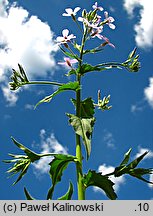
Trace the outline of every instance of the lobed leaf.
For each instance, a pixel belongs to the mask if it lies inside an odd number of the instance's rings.
[[[84,174],[83,183],[85,188],[88,188],[90,186],[94,186],[98,187],[104,191],[108,198],[112,199],[110,200],[115,200],[117,197],[116,193],[114,191],[113,187],[114,183],[106,176],[104,176],[100,173],[96,173],[95,171],[89,170],[87,174],[85,176]]]
[[[143,158],[149,153],[147,151],[145,152],[137,158],[127,165],[126,165],[128,162],[130,157],[131,149],[129,149],[129,151],[125,154],[124,159],[121,163],[120,166],[115,168],[114,175],[116,177],[118,177],[124,174],[128,174],[139,179],[148,183],[149,183],[153,184],[153,182],[151,182],[143,178],[142,176],[147,174],[151,174],[153,173],[153,169],[149,169],[139,168],[135,169]]]
[[[48,96],[47,96],[41,100],[36,104],[35,108],[42,103],[47,103],[51,101],[53,97],[62,92],[70,90],[74,91],[78,91],[80,88],[80,86],[78,82],[76,81],[72,82],[71,82],[64,84],[57,89],[54,93]]]
[[[87,158],[88,160],[91,152],[91,140],[95,118],[91,117],[93,118],[80,118],[72,114],[68,114],[66,115],[70,118],[69,121],[70,123],[73,127],[75,131],[75,133],[82,137],[84,145],[85,145],[87,156]]]
[[[76,157],[69,155],[57,154],[57,155],[53,157],[55,158],[50,162],[49,166],[50,164],[50,169],[49,173],[52,180],[52,185],[48,192],[47,199],[52,199],[53,194],[54,190],[56,184],[61,181],[61,179],[63,172],[67,167],[70,162],[75,162],[76,158]]]
[[[93,118],[95,112],[94,109],[95,109],[92,98],[86,98],[86,99],[80,102],[80,117],[83,118]],[[71,99],[71,100],[74,105],[75,107],[76,105],[76,101],[75,99]]]
[[[100,71],[105,69],[98,66],[93,66],[89,64],[84,64],[79,68],[77,69],[77,73],[81,73],[79,74],[83,75],[88,72],[96,71]]]
[[[140,168],[136,168],[138,169],[133,169],[129,171],[129,173],[130,175],[139,179],[147,183],[153,184],[153,182],[147,180],[142,177],[144,175],[149,174],[153,174],[153,169],[148,169]]]

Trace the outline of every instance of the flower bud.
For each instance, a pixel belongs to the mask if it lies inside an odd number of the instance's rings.
[[[86,18],[86,15],[87,13],[85,9],[82,11],[82,17],[85,18]]]

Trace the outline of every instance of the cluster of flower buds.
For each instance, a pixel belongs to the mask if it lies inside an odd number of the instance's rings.
[[[9,83],[11,91],[12,90],[16,90],[22,85],[25,83],[25,84],[29,82],[29,81],[23,68],[20,64],[18,64],[19,70],[20,71],[17,71],[13,69],[13,76],[12,74],[11,78],[13,82],[11,82]]]
[[[40,159],[41,155],[39,155],[32,151],[16,141],[13,137],[12,140],[17,147],[21,150],[24,151],[25,155],[18,155],[8,154],[14,159],[8,160],[3,161],[6,163],[13,163],[13,165],[7,172],[13,175],[20,173],[18,178],[17,179],[14,183],[15,185],[18,181],[22,180],[21,179],[26,173],[31,163],[33,163],[35,161]]]
[[[101,111],[109,110],[113,107],[112,106],[108,106],[108,104],[110,100],[110,96],[109,94],[106,98],[106,95],[102,100],[101,97],[101,93],[99,89],[98,91],[98,104],[93,104],[97,107],[99,107],[97,108],[103,110]]]
[[[123,66],[127,68],[130,72],[138,72],[140,68],[139,55],[136,55],[135,57],[136,51],[138,49],[135,48],[129,55],[127,60],[121,64],[123,65]]]

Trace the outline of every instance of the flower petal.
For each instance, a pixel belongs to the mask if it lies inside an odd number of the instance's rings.
[[[72,59],[70,60],[71,64],[77,63],[79,61],[75,59]]]
[[[58,42],[61,42],[65,39],[63,37],[59,36],[56,38],[57,43]]]
[[[112,17],[107,18],[109,19],[109,22],[114,22],[116,20]]]
[[[74,10],[74,14],[76,14],[81,8],[80,7],[76,7]]]
[[[108,17],[108,12],[106,10],[104,13],[106,20]]]
[[[76,38],[77,37],[72,34],[71,34],[66,38],[69,40],[74,39],[72,38]]]
[[[69,33],[69,30],[67,29],[65,29],[62,31],[63,37],[67,37]]]
[[[78,17],[78,21],[83,22],[84,20],[84,18],[82,17]]]
[[[70,8],[68,8],[64,10],[68,13],[66,14],[69,14],[71,17],[71,15],[73,12],[74,11]]]
[[[116,27],[114,24],[110,23],[109,22],[109,26],[111,29],[115,29]]]
[[[72,16],[66,13],[63,13],[62,16]]]

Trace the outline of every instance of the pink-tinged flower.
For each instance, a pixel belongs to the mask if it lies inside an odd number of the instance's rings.
[[[108,26],[112,29],[115,29],[115,25],[113,24],[111,24],[115,21],[113,17],[109,17],[108,14],[108,13],[106,10],[104,13],[105,17],[105,21],[107,25],[110,25]]]
[[[69,30],[68,29],[64,29],[62,32],[63,37],[61,36],[57,37],[56,41],[60,44],[67,44],[65,43],[70,42],[70,40],[75,38],[77,37],[72,34],[69,35]]]
[[[102,39],[106,41],[102,44],[101,45],[101,46],[105,46],[108,45],[114,48],[115,48],[114,44],[110,43],[110,42],[108,38],[104,36],[102,36],[103,38]]]
[[[103,39],[103,37],[100,33],[104,30],[102,29],[104,28],[100,27],[94,30],[92,30],[91,35],[92,38],[98,37],[99,39]]]
[[[90,24],[87,19],[82,17],[78,17],[78,21],[85,23],[88,27]]]
[[[72,67],[72,64],[74,64],[78,62],[76,59],[71,59],[67,57],[64,57],[64,62],[58,62],[58,64],[63,65],[69,67],[73,68]]]
[[[77,13],[81,8],[80,7],[76,7],[74,10],[74,11],[70,8],[65,9],[65,11],[68,13],[64,13],[61,15],[66,16],[75,16]]]
[[[100,20],[101,17],[100,16],[96,17],[98,18],[96,22],[94,23],[92,22],[91,24],[86,18],[80,17],[78,17],[78,21],[82,22],[89,27],[92,28],[96,29],[100,27],[98,27]]]
[[[96,1],[95,4],[91,7],[95,10],[98,10],[103,11],[103,8],[101,7],[102,6],[98,7],[98,3]]]

